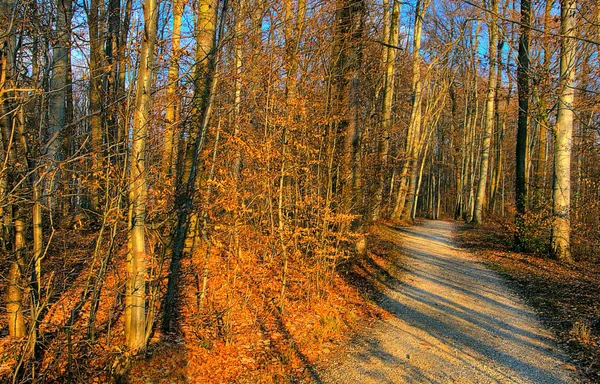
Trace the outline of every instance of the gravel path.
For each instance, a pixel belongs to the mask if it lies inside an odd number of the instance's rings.
[[[455,228],[454,223],[438,221],[426,221],[418,226],[396,230],[385,229],[382,236],[398,245],[407,257],[402,260],[405,270],[398,274],[399,280],[391,284],[380,305],[396,316],[379,324],[355,340],[346,350],[347,356],[341,356],[324,372],[319,373],[319,381],[329,383],[573,383],[578,381],[565,363],[566,358],[558,349],[549,332],[543,329],[534,312],[509,290],[501,278],[472,257],[469,253],[458,248],[454,242]]]

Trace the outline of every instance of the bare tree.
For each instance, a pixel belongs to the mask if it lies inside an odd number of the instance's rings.
[[[397,0],[393,0],[391,16],[390,26],[385,28],[389,30],[389,36],[385,36],[385,40],[386,44],[383,48],[384,67],[383,94],[382,112],[380,128],[379,161],[378,167],[379,179],[373,202],[373,206],[371,219],[376,220],[379,218],[383,199],[384,185],[386,180],[387,172],[388,159],[390,148],[390,131],[392,120],[392,107],[394,95],[395,82],[396,55],[399,36],[399,24],[401,3]]]
[[[150,119],[150,109],[152,85],[152,76],[154,61],[154,51],[157,37],[158,9],[156,0],[145,0],[144,5],[144,32],[141,49],[136,94],[136,105],[133,117],[131,153],[129,198],[131,206],[130,211],[130,236],[131,248],[127,258],[127,287],[126,298],[125,331],[129,348],[135,352],[145,348],[146,342],[147,328],[152,324],[146,324],[145,302],[146,298],[146,241],[145,237],[146,215],[147,176],[146,165],[146,144]]]
[[[531,0],[521,0],[521,24],[517,65],[518,108],[518,120],[516,154],[516,175],[515,182],[516,198],[515,196],[517,213],[516,219],[517,232],[515,236],[515,243],[517,248],[522,248],[524,217],[527,205],[527,168],[528,144],[527,143],[529,124],[530,72],[529,74],[530,62],[529,54],[530,46]]]
[[[421,133],[422,88],[423,88],[421,77],[421,44],[423,24],[426,12],[431,0],[418,0],[416,6],[413,37],[412,66],[412,75],[411,86],[412,94],[410,119],[407,134],[405,149],[407,160],[403,162],[400,178],[400,184],[396,198],[394,209],[391,216],[394,219],[409,219],[412,214],[418,173],[418,144]]]
[[[561,25],[560,29],[561,41],[560,70],[558,111],[555,129],[553,202],[553,213],[551,243],[551,253],[556,259],[567,262],[572,262],[570,237],[571,227],[570,215],[571,179],[571,159],[573,124],[573,111],[576,49],[575,31],[576,25],[576,0],[561,0]]]
[[[477,193],[474,208],[473,222],[477,224],[481,223],[483,218],[483,207],[485,202],[487,181],[489,170],[489,162],[491,145],[491,141],[494,129],[494,125],[496,118],[495,114],[496,110],[495,107],[497,80],[497,68],[498,64],[497,60],[498,32],[498,0],[492,0],[490,20],[488,23],[489,37],[489,61],[488,86],[486,98],[485,127],[483,137],[479,178]]]
[[[171,47],[171,54],[168,73],[168,82],[166,94],[168,104],[165,113],[166,122],[163,151],[162,170],[167,177],[171,175],[173,165],[175,165],[177,146],[174,139],[178,136],[176,130],[178,126],[181,99],[178,96],[179,65],[181,52],[180,46],[182,17],[185,5],[182,0],[173,0],[173,31]]]
[[[218,7],[219,2],[215,0],[203,0],[198,3],[195,31],[196,49],[196,59],[194,73],[194,95],[192,109],[194,119],[190,129],[183,166],[182,177],[178,182],[175,199],[175,206],[178,217],[173,234],[172,252],[167,290],[165,298],[162,326],[163,330],[170,330],[174,316],[175,304],[182,256],[187,236],[194,237],[198,235],[199,215],[193,211],[193,200],[197,177],[199,156],[204,144],[206,132],[210,118],[216,83],[216,69],[218,53],[216,47]],[[222,28],[226,6],[224,6],[221,16],[220,29]]]

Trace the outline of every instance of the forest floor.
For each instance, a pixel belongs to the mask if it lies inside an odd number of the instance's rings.
[[[379,228],[377,237],[394,245],[391,268],[380,273],[385,276],[387,288],[378,299],[379,306],[394,315],[366,331],[330,361],[330,365],[320,373],[318,380],[322,382],[400,383],[404,382],[459,383],[566,383],[578,381],[573,365],[538,319],[538,315],[505,283],[505,279],[492,270],[466,250],[458,247],[455,223],[440,221],[424,221],[420,225],[404,228]]]
[[[510,252],[510,232],[500,227],[475,227],[440,221],[424,221],[415,226],[385,223],[370,228],[367,253],[341,260],[320,295],[310,293],[309,269],[300,263],[290,271],[289,304],[283,317],[274,306],[272,297],[278,297],[279,265],[254,259],[253,254],[245,251],[237,262],[237,270],[256,272],[237,275],[237,285],[230,286],[226,278],[231,271],[222,267],[228,259],[216,252],[211,258],[211,295],[201,314],[197,309],[194,257],[186,259],[188,271],[183,283],[181,330],[171,335],[154,334],[146,354],[134,360],[122,382],[136,383],[305,382],[369,383],[424,382],[444,383],[529,382],[542,383],[586,381],[600,383],[600,264],[588,263],[564,265],[533,255]],[[95,235],[84,231],[69,233],[55,241],[45,265],[56,273],[53,304],[41,324],[43,352],[39,358],[36,382],[109,382],[120,372],[124,355],[122,285],[125,249],[120,249],[108,269],[98,311],[96,341],[87,340],[89,300],[77,311],[89,273]],[[7,337],[6,318],[0,311],[0,383],[8,380],[21,344]],[[7,263],[5,259],[0,271],[6,271]]]

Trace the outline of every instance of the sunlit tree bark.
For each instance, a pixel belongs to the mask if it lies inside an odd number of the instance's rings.
[[[542,78],[540,88],[538,93],[539,101],[540,114],[538,131],[539,137],[535,180],[538,191],[538,199],[543,194],[546,185],[547,171],[548,145],[548,137],[550,130],[550,123],[548,107],[549,101],[549,95],[544,91],[551,86],[550,75],[550,67],[552,59],[551,40],[550,36],[551,22],[551,11],[555,1],[553,0],[546,0],[544,15],[544,40],[542,45],[543,49],[543,62],[542,66],[543,70]]]
[[[101,181],[99,180],[102,173],[103,143],[103,134],[104,130],[102,100],[102,92],[104,73],[104,69],[102,57],[102,26],[101,19],[102,17],[100,0],[90,0],[90,3],[87,15],[89,30],[90,48],[89,65],[89,104],[88,108],[89,114],[89,127],[91,134],[92,166],[92,171],[89,204],[91,211],[97,211],[100,207],[100,191],[99,186]]]
[[[7,7],[0,8],[0,19],[3,23],[0,53],[0,107],[3,113],[0,118],[2,141],[3,157],[6,165],[2,169],[2,202],[4,235],[4,245],[14,255],[9,268],[6,292],[6,306],[9,335],[16,338],[24,337],[27,331],[23,311],[23,299],[24,275],[26,264],[24,255],[26,244],[26,233],[24,211],[16,205],[6,204],[8,195],[17,183],[20,176],[18,170],[23,168],[23,165],[19,166],[24,161],[17,154],[16,126],[18,123],[15,116],[13,95],[16,85],[15,78],[15,65],[14,61],[16,44],[15,31],[15,19],[12,12],[15,2],[10,2]],[[19,192],[23,187],[18,187]]]
[[[168,73],[168,82],[166,94],[168,104],[165,113],[165,117],[166,123],[163,152],[162,167],[163,174],[169,178],[172,168],[175,164],[175,160],[177,148],[175,144],[176,131],[178,126],[178,117],[181,99],[178,97],[177,92],[179,77],[180,48],[181,32],[181,23],[185,4],[182,0],[173,0],[173,32],[171,46],[171,54]]]
[[[359,124],[359,112],[360,72],[362,65],[362,40],[364,33],[364,25],[365,5],[364,0],[336,0],[336,22],[334,56],[335,64],[334,68],[335,86],[333,105],[339,121],[338,126],[340,133],[342,152],[338,184],[341,202],[340,207],[340,213],[349,213],[356,210],[353,207],[356,201],[356,190],[358,179],[358,155],[361,131]]]
[[[286,124],[283,128],[283,140],[279,181],[278,208],[278,227],[279,237],[283,255],[282,281],[280,292],[279,309],[283,314],[285,297],[288,275],[288,268],[289,258],[285,234],[287,225],[284,210],[285,177],[287,170],[288,143],[290,127],[295,121],[294,103],[295,105],[298,62],[298,50],[302,33],[304,29],[304,25],[306,13],[306,0],[298,0],[295,21],[292,8],[292,0],[286,0],[286,9],[284,34],[286,41],[287,60],[286,67],[286,99],[287,119]]]
[[[177,183],[175,206],[177,214],[177,222],[174,229],[171,260],[167,288],[163,310],[162,326],[163,330],[170,330],[174,317],[174,312],[182,257],[187,237],[195,237],[198,233],[198,214],[192,210],[197,177],[199,156],[204,144],[206,132],[210,118],[216,83],[217,56],[216,45],[218,6],[219,2],[215,0],[203,0],[198,3],[197,8],[195,37],[196,43],[196,59],[194,73],[194,93],[192,109],[193,120],[190,125],[181,179]],[[221,15],[221,28],[222,28],[225,11]]]
[[[560,29],[561,41],[560,72],[558,110],[555,132],[554,159],[553,208],[551,247],[552,254],[556,259],[566,262],[572,262],[570,237],[571,227],[570,215],[571,179],[571,154],[572,146],[574,87],[575,74],[576,40],[574,39],[576,23],[576,0],[561,0],[561,25]]]
[[[412,75],[411,88],[412,90],[411,111],[405,147],[405,153],[409,160],[403,162],[400,178],[400,184],[396,198],[394,209],[391,215],[392,219],[409,219],[412,212],[418,172],[418,144],[417,146],[421,132],[422,84],[421,79],[421,42],[424,17],[431,0],[419,0],[417,2],[414,25],[413,40],[412,65]]]
[[[384,187],[387,174],[387,169],[390,146],[390,131],[392,120],[392,107],[394,95],[395,81],[396,55],[399,35],[400,1],[393,0],[389,33],[385,41],[388,45],[383,47],[383,51],[387,52],[383,55],[385,60],[384,65],[383,96],[382,112],[380,128],[379,158],[378,181],[377,187],[373,201],[373,206],[371,219],[376,220],[379,218],[383,199]]]
[[[144,32],[141,49],[136,94],[136,104],[133,117],[132,134],[129,197],[131,206],[130,236],[131,248],[127,260],[126,315],[126,325],[125,332],[129,348],[134,352],[145,348],[147,329],[145,309],[146,293],[146,241],[145,237],[146,215],[147,176],[146,165],[146,144],[150,119],[150,113],[154,51],[157,35],[158,9],[156,0],[145,0],[144,5]]]
[[[494,128],[495,118],[495,106],[497,79],[497,68],[498,64],[497,59],[498,31],[498,0],[492,0],[491,14],[488,26],[489,34],[489,59],[488,86],[486,98],[485,126],[483,136],[480,171],[476,198],[474,208],[473,222],[477,224],[481,223],[483,219],[483,207],[485,203],[491,143]]]

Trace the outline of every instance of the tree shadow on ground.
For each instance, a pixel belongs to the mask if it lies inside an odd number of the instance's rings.
[[[480,263],[466,259],[446,257],[457,249],[450,231],[422,231],[418,228],[388,228],[383,230],[383,238],[370,239],[373,256],[384,262],[377,262],[367,255],[346,272],[346,278],[360,287],[382,308],[393,315],[392,319],[381,326],[387,328],[403,324],[397,331],[381,332],[386,335],[378,338],[369,333],[354,339],[354,359],[365,364],[363,374],[379,382],[388,383],[410,381],[440,383],[444,381],[419,369],[408,356],[398,356],[387,351],[387,339],[396,332],[404,336],[398,341],[401,345],[411,338],[418,343],[445,350],[432,358],[440,366],[460,366],[490,380],[510,380],[515,377],[534,382],[555,383],[564,382],[565,374],[556,367],[548,368],[555,361],[561,361],[551,338],[530,329],[527,320],[536,318],[535,313],[515,304],[499,275],[490,271]],[[447,255],[438,255],[440,247],[448,251]],[[514,351],[504,344],[515,345],[519,352]],[[408,261],[407,257],[417,259],[417,264]],[[367,279],[370,274],[376,277],[375,281]],[[528,351],[526,356],[521,354],[522,350]],[[484,339],[477,335],[490,335]],[[514,323],[514,317],[522,319]],[[423,284],[431,288],[424,289]]]

